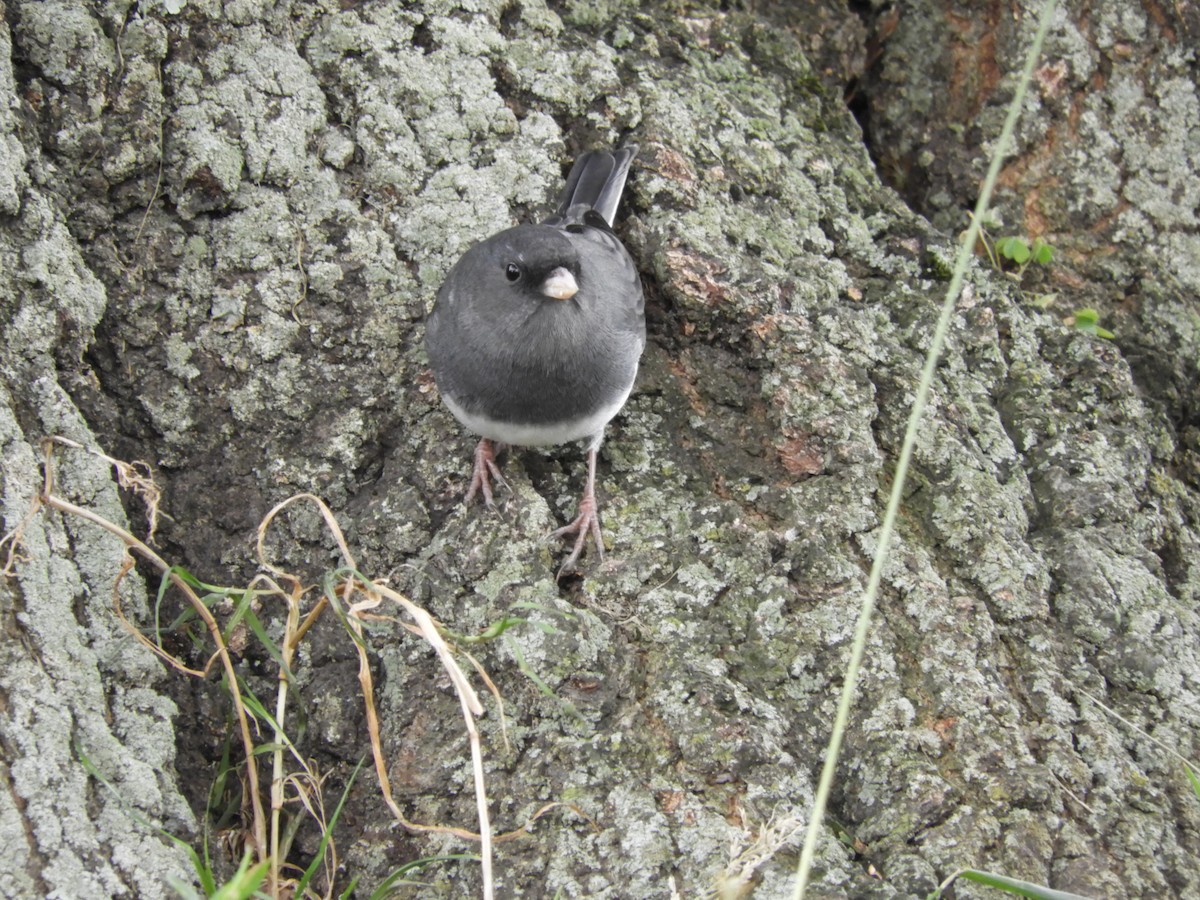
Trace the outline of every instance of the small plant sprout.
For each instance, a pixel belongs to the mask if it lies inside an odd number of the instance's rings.
[[[995,269],[1005,273],[1017,281],[1022,279],[1027,268],[1031,265],[1046,266],[1053,260],[1054,248],[1040,237],[1035,237],[1030,240],[1013,234],[992,239],[987,227],[999,228],[996,223],[989,221],[980,226],[978,241]]]
[[[1007,236],[996,240],[995,249],[1000,256],[1017,264],[1022,272],[1028,264],[1046,265],[1053,259],[1053,248],[1039,237],[1033,239],[1032,243],[1026,242],[1023,238],[1016,236]]]
[[[1084,308],[1077,311],[1071,316],[1064,318],[1064,324],[1072,325],[1077,329],[1107,340],[1113,339],[1115,335],[1099,325],[1099,314],[1094,308]]]

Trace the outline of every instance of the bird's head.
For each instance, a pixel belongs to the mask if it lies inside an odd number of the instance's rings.
[[[535,225],[523,225],[506,230],[469,250],[473,275],[487,292],[515,303],[536,303],[569,301],[578,293],[581,268],[578,251],[568,238],[558,229]]]

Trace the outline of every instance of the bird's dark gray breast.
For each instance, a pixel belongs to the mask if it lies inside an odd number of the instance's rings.
[[[579,419],[611,405],[631,388],[645,341],[644,302],[637,270],[624,247],[611,232],[593,229],[563,231],[580,252],[579,292],[568,301],[529,297],[516,304],[507,293],[467,304],[452,296],[444,298],[447,316],[435,326],[452,331],[451,335],[438,334],[436,344],[451,343],[465,356],[452,372],[440,373],[431,353],[440,388],[470,412],[484,412],[493,419],[523,424],[553,423]],[[503,293],[508,287],[497,283],[492,290]]]

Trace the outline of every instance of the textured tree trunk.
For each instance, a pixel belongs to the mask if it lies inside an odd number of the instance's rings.
[[[210,584],[249,584],[256,524],[278,500],[309,490],[331,504],[364,573],[394,584],[458,634],[472,635],[510,614],[528,621],[471,650],[504,696],[480,718],[494,827],[530,831],[496,848],[499,897],[701,897],[722,881],[768,899],[787,895],[901,438],[956,246],[1036,23],[1035,3],[906,3],[861,20],[836,4],[735,12],[638,4],[288,2],[0,0],[0,414],[6,571],[0,603],[0,894],[16,897],[157,897],[191,873],[184,855],[143,820],[191,841],[230,728],[219,684],[166,670],[112,614],[122,544],[90,523],[31,505],[42,487],[40,440],[56,433],[124,459],[147,459],[163,492],[158,552]],[[814,881],[820,897],[920,897],[959,866],[975,866],[1097,897],[1200,895],[1200,806],[1170,749],[1200,758],[1200,387],[1200,93],[1192,6],[1125,1],[1062,4],[1028,100],[990,235],[1045,239],[1058,253],[1014,279],[981,256],[972,270],[922,428]],[[472,241],[548,209],[575,154],[629,140],[642,145],[617,227],[643,272],[651,334],[638,387],[601,450],[598,484],[608,557],[563,585],[553,579],[564,550],[542,538],[570,518],[585,470],[581,446],[510,452],[501,515],[461,506],[474,441],[439,403],[424,360],[422,319],[446,270]],[[457,702],[430,650],[394,620],[370,624],[367,640],[394,798],[409,820],[476,828],[470,757]],[[322,774],[330,809],[368,746],[355,645],[328,615],[299,648],[290,735]],[[366,765],[337,827],[340,891],[356,876],[367,893],[400,864],[478,845],[398,827]],[[319,517],[296,508],[270,534],[273,559],[312,584],[339,561]],[[128,528],[111,467],[87,453],[58,453],[58,493]],[[417,896],[478,896],[477,864],[427,866]],[[273,659],[252,640],[235,649],[246,685],[266,702],[277,684]],[[130,575],[119,586],[126,614],[151,631],[146,584]],[[298,832],[291,859],[305,865],[319,838],[309,826]],[[277,640],[284,606],[265,601],[256,611]],[[1090,306],[1112,340],[1066,321]],[[86,774],[84,757],[118,790]]]

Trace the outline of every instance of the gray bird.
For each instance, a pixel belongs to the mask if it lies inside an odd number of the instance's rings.
[[[645,342],[644,300],[639,275],[628,252],[611,228],[637,145],[614,151],[590,151],[575,162],[555,214],[538,224],[526,224],[507,229],[471,247],[451,269],[427,321],[426,345],[435,380],[445,403],[460,422],[482,438],[474,454],[474,469],[466,503],[481,492],[488,507],[494,506],[491,480],[504,484],[495,458],[507,445],[542,446],[587,439],[587,480],[575,520],[549,535],[553,538],[575,537],[573,548],[559,571],[559,576],[575,566],[590,534],[599,557],[603,559],[603,544],[594,485],[597,455],[607,423],[622,409],[632,389]]]

